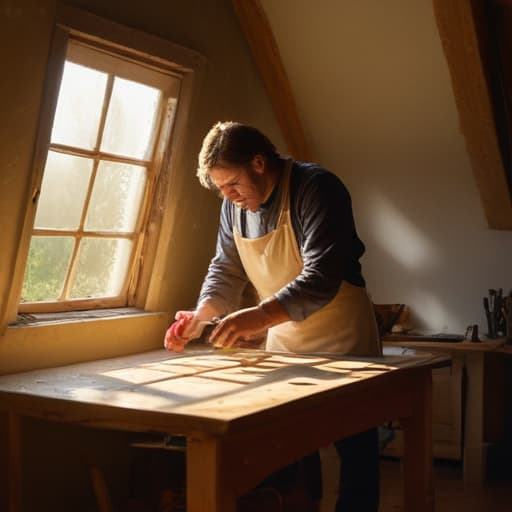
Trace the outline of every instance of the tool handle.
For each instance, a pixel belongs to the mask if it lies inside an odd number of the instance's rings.
[[[496,338],[496,326],[495,322],[493,318],[494,312],[491,310],[489,298],[484,296],[483,300],[483,304],[485,312],[488,329],[488,338]],[[491,302],[492,300],[492,294],[491,296]]]

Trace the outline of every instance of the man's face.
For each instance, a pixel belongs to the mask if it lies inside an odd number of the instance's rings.
[[[264,163],[254,160],[251,163],[249,168],[243,167],[215,167],[209,170],[209,175],[212,182],[224,197],[242,209],[247,209],[253,212],[257,211],[266,198],[266,181],[264,178]]]

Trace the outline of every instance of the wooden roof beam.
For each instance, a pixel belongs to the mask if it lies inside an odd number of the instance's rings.
[[[232,4],[248,43],[261,76],[279,125],[291,156],[297,159],[307,161],[312,159],[299,118],[292,90],[270,25],[264,10],[259,0],[232,0]]]
[[[495,229],[512,230],[512,199],[500,151],[494,119],[491,100],[479,49],[479,44],[475,26],[474,12],[470,0],[433,0],[434,9],[439,32],[450,72],[456,104],[459,114],[461,130],[465,140],[473,171],[489,227]]]

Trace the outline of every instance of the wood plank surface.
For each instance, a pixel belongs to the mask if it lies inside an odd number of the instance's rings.
[[[337,360],[325,355],[318,356],[271,353],[249,350],[221,351],[207,348],[179,355],[160,350],[138,355],[15,374],[0,377],[0,408],[11,408],[23,414],[58,420],[81,421],[92,426],[124,426],[129,422],[135,430],[142,422],[154,429],[173,430],[185,435],[199,430],[212,434],[220,434],[235,426],[237,421],[255,414],[285,405],[293,410],[294,402],[306,400],[308,407],[323,394],[331,392],[342,393],[347,384],[353,385],[383,373],[397,371],[428,359],[429,355],[405,356],[386,356],[379,358],[346,358]]]

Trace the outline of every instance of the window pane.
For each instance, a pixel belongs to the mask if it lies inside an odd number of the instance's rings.
[[[95,148],[108,74],[66,61],[62,78],[51,138],[52,143],[64,144],[87,149]]]
[[[133,232],[135,228],[146,182],[146,168],[138,166],[105,161],[99,163],[85,225],[86,230],[102,231]]]
[[[38,203],[35,221],[35,228],[70,229],[75,229],[79,226],[84,202],[92,169],[93,161],[90,159],[49,151],[43,177],[40,197]]]
[[[148,159],[151,152],[157,111],[160,99],[160,91],[154,88],[134,82],[115,77],[115,79],[104,132],[101,144],[101,151],[141,159]]]
[[[22,302],[34,302],[54,300],[58,299],[61,293],[70,259],[74,245],[74,239],[70,237],[45,237],[33,236],[31,241],[22,292]]]
[[[132,245],[131,240],[117,239],[84,238],[80,245],[77,269],[71,291],[71,299],[106,296],[116,296],[120,294],[127,273]]]

